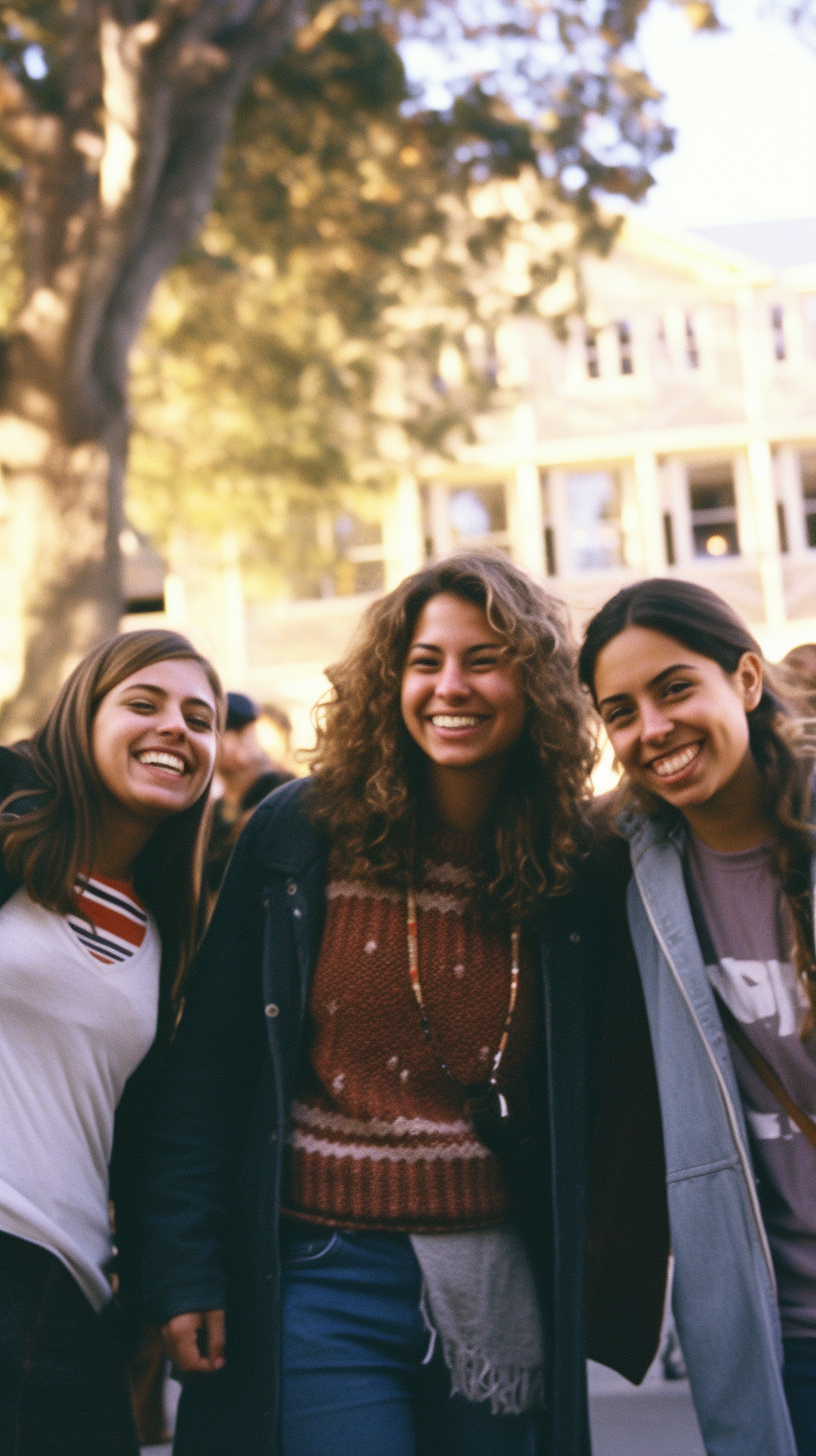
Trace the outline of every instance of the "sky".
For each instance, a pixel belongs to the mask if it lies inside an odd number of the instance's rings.
[[[722,32],[693,33],[681,7],[666,0],[653,0],[640,27],[639,50],[648,75],[665,94],[664,116],[677,130],[675,152],[655,164],[656,183],[639,209],[656,224],[682,228],[816,216],[816,52],[799,39],[790,25],[767,14],[776,0],[717,0],[717,10],[727,27]],[[450,54],[425,43],[405,40],[401,47],[410,77],[421,82],[424,104],[443,107],[450,101],[449,84],[457,67]]]
[[[816,216],[816,56],[786,24],[757,14],[760,8],[753,0],[726,0],[717,7],[733,28],[724,33],[692,33],[682,12],[661,0],[648,12],[641,31],[640,48],[649,76],[666,95],[663,109],[666,120],[677,129],[675,151],[653,168],[656,183],[639,211],[654,223],[679,227],[702,227],[728,223]]]

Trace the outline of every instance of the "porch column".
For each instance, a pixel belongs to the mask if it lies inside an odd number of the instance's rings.
[[[406,474],[399,477],[395,490],[386,503],[383,521],[383,535],[385,586],[386,591],[393,590],[406,576],[421,568],[425,560],[425,550],[419,485],[413,476]]]
[[[641,450],[634,455],[635,491],[640,521],[644,564],[647,576],[661,575],[665,572],[666,561],[661,504],[661,496],[657,457],[651,451]]]

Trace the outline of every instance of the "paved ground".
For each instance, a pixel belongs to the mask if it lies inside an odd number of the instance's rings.
[[[640,1388],[633,1387],[621,1377],[603,1367],[590,1365],[590,1412],[594,1456],[705,1456],[686,1381],[666,1382],[654,1368]]]
[[[686,1381],[665,1382],[654,1369],[639,1388],[633,1387],[620,1377],[600,1366],[590,1366],[590,1407],[594,1456],[705,1456]],[[170,1456],[170,1445],[143,1448],[143,1456]]]

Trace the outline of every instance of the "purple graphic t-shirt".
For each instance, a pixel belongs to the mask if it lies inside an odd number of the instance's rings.
[[[803,1043],[800,1032],[808,1001],[791,962],[792,936],[789,911],[772,868],[768,845],[736,853],[715,852],[690,833],[686,866],[718,960],[706,967],[712,984],[801,1110],[816,1119],[816,1036]],[[757,1172],[763,1215],[776,1270],[783,1335],[816,1337],[816,1150],[793,1123],[737,1046],[729,1040]]]

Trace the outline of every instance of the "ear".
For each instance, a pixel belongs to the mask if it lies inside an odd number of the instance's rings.
[[[762,659],[755,652],[747,651],[741,658],[734,676],[734,682],[741,697],[746,713],[750,712],[757,707],[761,699],[764,685],[764,675]]]

